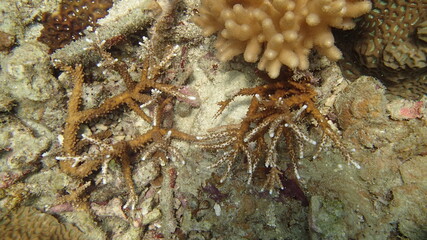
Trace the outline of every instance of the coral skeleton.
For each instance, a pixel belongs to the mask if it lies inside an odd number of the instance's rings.
[[[241,123],[237,125],[224,126],[205,135],[197,137],[199,147],[210,150],[221,152],[222,154],[219,158],[211,167],[216,167],[222,164],[227,164],[227,169],[221,181],[225,180],[241,155],[247,160],[247,171],[249,175],[247,182],[251,183],[253,173],[261,160],[264,160],[265,167],[270,169],[263,187],[271,192],[275,188],[284,188],[279,177],[282,173],[279,164],[279,142],[283,143],[290,157],[295,173],[295,178],[300,179],[298,171],[298,160],[304,157],[304,143],[315,145],[317,149],[312,158],[315,159],[324,146],[327,139],[331,139],[344,155],[348,162],[358,166],[352,159],[344,145],[315,105],[316,92],[309,82],[309,77],[303,77],[296,80],[277,81],[256,87],[242,89],[230,99],[219,103],[220,107],[219,114],[238,96],[253,96],[249,108]],[[310,137],[302,127],[300,123],[303,119],[308,120],[314,120],[322,132],[319,143]]]
[[[282,65],[303,70],[309,67],[308,55],[311,49],[315,48],[318,52],[331,60],[336,61],[341,58],[341,52],[334,44],[334,38],[331,31],[331,27],[347,30],[353,28],[356,24],[351,20],[368,12],[371,8],[371,2],[366,0],[359,1],[345,0],[225,0],[202,0],[202,4],[199,10],[200,15],[194,18],[194,22],[202,28],[204,37],[219,32],[215,44],[218,57],[221,61],[227,61],[242,53],[246,62],[258,62],[258,68],[267,72],[271,78],[278,78]]]

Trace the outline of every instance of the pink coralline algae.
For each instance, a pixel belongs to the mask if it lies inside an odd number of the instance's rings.
[[[412,119],[421,118],[425,115],[426,111],[426,105],[425,101],[419,101],[401,100],[397,100],[392,102],[387,106],[389,112],[392,119],[399,120],[407,120]]]
[[[0,172],[0,189],[7,188],[9,187],[18,181],[24,178],[25,176],[35,170],[32,167],[31,169],[19,170],[10,171],[6,172]]]

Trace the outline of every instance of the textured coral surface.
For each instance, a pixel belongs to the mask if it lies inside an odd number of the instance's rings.
[[[112,0],[65,0],[60,4],[59,11],[53,14],[45,13],[42,20],[44,27],[41,36],[37,39],[50,47],[50,51],[53,51],[64,46],[71,41],[79,38],[83,35],[82,31],[89,26],[95,26],[96,21],[100,18],[102,18],[107,14],[107,10],[112,6]]]
[[[194,18],[195,23],[203,28],[203,34],[207,36],[219,31],[215,46],[218,51],[218,58],[223,61],[227,61],[235,56],[243,53],[246,62],[255,62],[259,60],[258,69],[267,71],[271,78],[278,78],[281,66],[285,65],[291,68],[307,69],[309,65],[308,58],[311,49],[315,48],[323,55],[334,61],[341,59],[341,52],[334,44],[334,38],[331,32],[331,27],[347,30],[355,27],[352,19],[369,11],[372,4],[368,1],[331,0],[270,0],[256,1],[244,0],[240,1],[214,0],[203,0],[200,10],[200,16]]]
[[[60,240],[81,240],[86,239],[82,233],[75,227],[70,224],[60,224],[57,219],[47,214],[42,213],[31,207],[22,207],[14,211],[7,216],[0,220],[0,234],[4,240],[20,239],[21,240],[43,239]]]
[[[373,2],[373,10],[361,18],[355,30],[345,40],[349,55],[361,66],[362,74],[370,74],[384,80],[393,81],[397,82],[403,79],[407,80],[427,72],[427,40],[426,36],[427,28],[427,0],[378,0]],[[347,67],[352,71],[356,71],[353,63],[349,63]]]

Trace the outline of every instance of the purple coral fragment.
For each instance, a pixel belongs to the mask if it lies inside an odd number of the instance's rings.
[[[202,189],[203,189],[203,191],[209,194],[209,197],[217,203],[219,203],[221,202],[228,197],[228,194],[221,193],[219,189],[214,185],[213,184],[208,182]]]
[[[178,90],[180,93],[186,96],[186,98],[178,97],[178,100],[182,102],[184,102],[188,104],[192,107],[196,108],[200,107],[201,103],[200,97],[197,91],[189,86],[184,86]]]

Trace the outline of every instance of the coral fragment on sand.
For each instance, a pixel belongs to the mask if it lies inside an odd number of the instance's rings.
[[[2,31],[0,31],[0,51],[9,51],[11,47],[15,44],[15,36],[12,35]]]
[[[227,61],[242,53],[246,62],[255,62],[259,60],[258,68],[267,72],[271,78],[278,78],[282,65],[303,70],[309,67],[308,57],[310,50],[314,48],[331,60],[335,61],[341,58],[341,52],[334,44],[334,38],[331,32],[331,27],[347,30],[356,26],[351,19],[362,15],[371,9],[371,1],[331,0],[261,0],[257,1],[243,0],[202,0],[202,4],[199,10],[200,15],[194,18],[194,22],[203,29],[203,35],[208,36],[217,32],[218,34],[215,46],[218,51],[218,58],[222,61]]]

